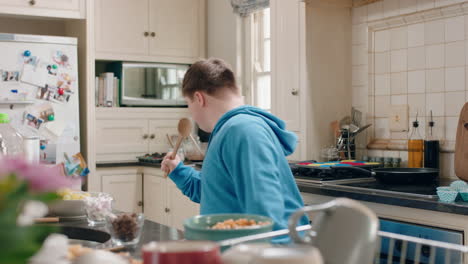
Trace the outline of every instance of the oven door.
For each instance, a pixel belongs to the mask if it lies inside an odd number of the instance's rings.
[[[182,94],[182,83],[185,73],[188,69],[189,65],[177,64],[136,63],[122,63],[122,80],[120,98],[121,105],[126,106],[187,106]]]

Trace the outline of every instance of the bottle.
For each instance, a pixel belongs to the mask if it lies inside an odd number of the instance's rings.
[[[423,166],[423,149],[424,143],[421,135],[419,131],[419,122],[417,121],[417,117],[416,115],[416,119],[413,123],[413,127],[408,142],[408,167],[411,168],[422,168]]]
[[[428,136],[427,134],[424,143],[424,167],[427,168],[433,168],[438,169],[441,167],[439,166],[440,160],[440,145],[439,141],[434,132],[434,128],[435,122],[433,121],[432,114],[432,109],[431,112],[431,121],[427,124],[429,124]]]
[[[0,156],[4,155],[5,156],[23,156],[23,139],[21,135],[10,125],[9,115],[4,113],[0,113]]]

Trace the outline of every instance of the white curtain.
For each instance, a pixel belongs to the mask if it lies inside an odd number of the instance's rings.
[[[231,4],[233,8],[233,11],[241,16],[246,16],[256,11],[269,7],[269,0],[230,0]]]

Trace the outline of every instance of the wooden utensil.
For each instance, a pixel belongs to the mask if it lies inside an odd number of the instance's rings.
[[[194,138],[192,134],[189,134],[189,136],[192,142],[195,146],[197,150],[201,155],[203,158],[204,156],[204,154],[200,147]]]
[[[166,136],[171,147],[174,148],[174,145],[169,135],[170,134],[166,134]]]
[[[171,156],[169,156],[169,159],[174,159],[182,142],[185,138],[189,136],[192,130],[192,125],[191,121],[187,118],[183,118],[179,120],[178,127],[178,131],[179,133],[177,142],[171,154]],[[166,178],[168,173],[166,170],[165,172],[165,176]]]
[[[457,177],[463,180],[468,181],[468,101],[464,106],[461,112],[459,120],[456,138],[455,151],[455,173]]]
[[[38,218],[34,219],[34,222],[37,223],[58,223],[60,221],[59,217],[41,217],[43,218]]]

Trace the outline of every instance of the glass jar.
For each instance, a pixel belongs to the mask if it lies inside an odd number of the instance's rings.
[[[116,213],[118,214],[113,214],[106,217],[106,227],[110,234],[112,238],[112,242],[116,245],[131,246],[135,245],[139,242],[144,223],[144,215],[141,213]]]
[[[85,209],[89,226],[94,226],[104,224],[106,220],[106,216],[112,212],[112,206],[113,198],[107,193],[98,192],[96,193],[90,193],[90,196],[85,197],[84,201],[85,203]]]

